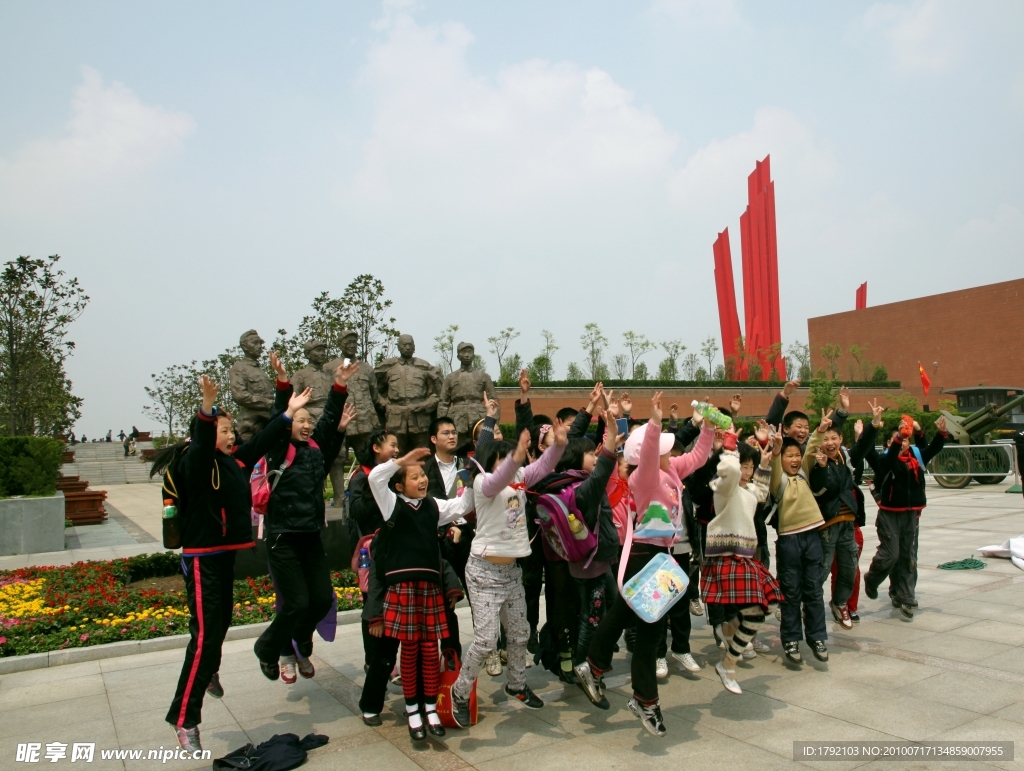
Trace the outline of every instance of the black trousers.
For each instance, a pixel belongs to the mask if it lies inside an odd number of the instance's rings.
[[[827,636],[822,586],[822,546],[820,534],[814,530],[779,536],[776,541],[777,577],[785,598],[781,604],[782,620],[780,630],[782,643],[798,641],[803,637],[808,641],[826,641]],[[806,615],[801,617],[801,605]]]
[[[667,615],[667,622],[663,629],[658,649],[657,658],[666,658],[668,651],[668,634],[671,630],[672,641],[671,646],[672,652],[682,654],[691,652],[689,640],[692,626],[692,622],[689,607],[689,601],[699,596],[699,580],[692,580],[697,576],[691,576],[691,580],[683,599],[677,602],[669,611]],[[682,569],[689,575],[691,555],[690,553],[672,555]]]
[[[545,597],[548,622],[556,633],[560,652],[569,652],[576,647],[578,632],[579,599],[572,576],[569,572],[568,562],[551,560],[545,562]]]
[[[545,560],[541,540],[543,536],[538,533],[533,539],[531,545],[531,555],[517,560],[522,572],[522,579],[525,593],[527,610],[527,619],[532,633],[537,630],[539,623],[539,600],[544,581]]]
[[[277,662],[279,656],[291,653],[291,641],[295,641],[302,656],[307,657],[312,653],[312,636],[317,624],[331,608],[333,590],[325,551],[319,532],[275,534],[268,537],[269,566],[280,595],[280,608],[270,625],[254,644],[256,656],[263,662]]]
[[[174,698],[165,719],[174,726],[193,728],[201,722],[201,710],[206,689],[220,665],[222,644],[232,618],[235,551],[230,551],[206,556],[182,558],[188,605],[191,615],[189,626],[191,638],[186,649],[185,657]]]
[[[656,675],[656,662],[658,647],[661,641],[666,621],[664,617],[650,625],[639,618],[617,590],[614,601],[592,637],[590,644],[589,660],[593,666],[602,672],[608,671],[611,667],[614,647],[629,621],[634,619],[636,626],[636,635],[633,647],[631,663],[632,684],[635,696],[644,703],[655,703],[658,699],[658,689]],[[649,552],[631,554],[625,570],[624,581],[628,579],[644,568],[658,548],[645,546]],[[680,599],[677,605],[686,603]]]
[[[866,586],[876,588],[888,577],[890,581],[889,593],[893,600],[903,604],[916,605],[917,554],[918,548],[919,520],[914,512],[891,512],[879,509],[876,520],[876,530],[879,541],[878,547],[864,580]]]
[[[584,662],[588,655],[593,634],[606,614],[607,609],[617,594],[617,583],[609,568],[603,575],[588,579],[574,579],[578,599],[577,640],[573,649],[572,660],[574,666]]]

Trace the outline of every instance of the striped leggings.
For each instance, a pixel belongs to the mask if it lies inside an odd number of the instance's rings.
[[[403,691],[407,705],[417,704],[421,684],[425,704],[432,705],[436,703],[439,688],[440,672],[438,642],[432,639],[422,639],[413,641],[401,641],[400,666]]]
[[[734,669],[736,662],[741,658],[743,650],[750,644],[759,629],[765,621],[764,609],[758,605],[741,607],[731,606],[734,616],[724,623],[722,629],[724,637],[727,642],[727,648],[723,658],[723,663],[728,670]]]

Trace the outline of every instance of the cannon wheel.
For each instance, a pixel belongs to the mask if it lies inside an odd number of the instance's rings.
[[[971,458],[968,451],[955,446],[947,446],[931,461],[931,469],[937,483],[944,488],[953,489],[961,489],[966,487],[970,484]]]
[[[994,485],[1003,482],[1010,471],[1009,455],[1001,447],[993,446],[994,447],[976,448],[972,449],[972,470],[976,473],[1003,473],[1003,476],[975,476],[974,478],[979,484]]]

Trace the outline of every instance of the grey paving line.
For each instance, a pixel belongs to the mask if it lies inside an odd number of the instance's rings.
[[[137,543],[149,545],[155,543],[153,537],[106,500],[104,506],[108,513]]]

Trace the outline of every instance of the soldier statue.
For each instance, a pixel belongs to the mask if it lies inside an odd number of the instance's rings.
[[[357,373],[349,378],[347,385],[349,394],[348,403],[353,405],[357,414],[348,427],[345,441],[346,447],[358,453],[364,445],[371,434],[381,429],[381,423],[378,413],[380,403],[374,369],[370,364],[360,361]],[[326,364],[323,368],[326,373],[331,373],[347,359],[357,361],[358,336],[355,331],[346,330],[341,333],[339,341],[343,356]],[[335,492],[334,507],[341,507],[344,491],[344,475],[343,462],[348,453],[346,449],[339,455],[339,459],[331,471],[332,486]]]
[[[441,376],[439,370],[427,361],[413,357],[415,346],[412,335],[400,335],[398,343],[399,357],[386,360],[375,368],[380,401],[385,411],[387,431],[396,435],[403,453],[419,447],[429,447],[429,428],[438,406]]]
[[[462,367],[446,377],[441,388],[438,412],[438,417],[449,417],[455,422],[458,433],[458,447],[463,448],[472,438],[472,430],[476,423],[486,417],[486,408],[483,400],[484,394],[489,399],[497,399],[492,379],[485,371],[472,369],[476,349],[471,343],[463,342],[459,344],[457,355]]]
[[[237,418],[237,430],[243,441],[247,441],[268,423],[275,396],[275,386],[269,375],[260,367],[259,360],[263,352],[264,342],[255,330],[249,330],[241,336],[239,343],[245,357],[234,363],[229,370],[229,382],[232,400],[240,407]]]
[[[334,380],[333,374],[328,374],[323,365],[327,359],[327,345],[321,341],[311,340],[304,345],[304,352],[308,360],[309,364],[293,374],[291,380],[295,393],[301,393],[307,388],[312,389],[312,395],[305,408],[315,423],[320,418]]]

